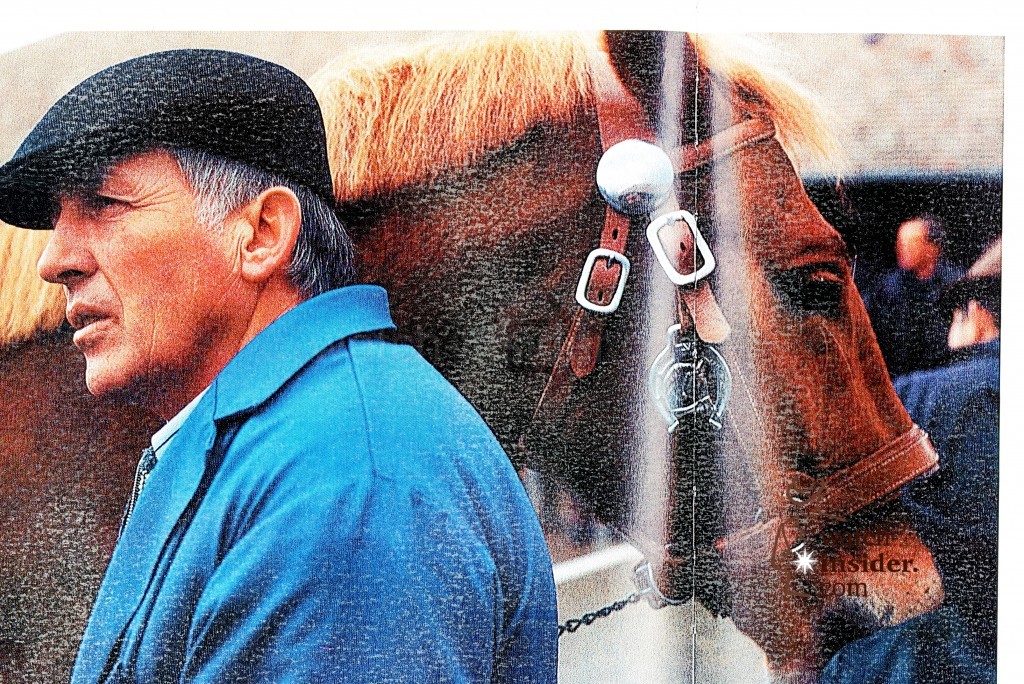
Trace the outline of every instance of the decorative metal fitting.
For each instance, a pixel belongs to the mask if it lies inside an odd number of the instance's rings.
[[[673,432],[678,426],[682,417],[693,414],[705,419],[716,429],[721,429],[723,416],[731,393],[732,380],[730,371],[724,358],[714,347],[703,342],[696,335],[683,337],[679,323],[668,328],[666,348],[658,355],[649,373],[649,388],[656,406],[669,426],[669,432]]]
[[[649,214],[670,196],[674,188],[675,175],[671,160],[661,148],[638,139],[628,139],[609,148],[600,159],[596,173],[596,181],[601,194],[613,209],[628,216],[640,216]]]
[[[669,606],[683,604],[683,600],[670,599],[661,592],[654,577],[653,569],[649,561],[643,560],[634,567],[633,576],[634,583],[638,590],[638,595],[646,598],[651,608],[660,609]]]

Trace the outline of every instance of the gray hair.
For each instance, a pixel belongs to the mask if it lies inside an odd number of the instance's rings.
[[[288,187],[297,196],[301,211],[302,223],[287,274],[305,299],[355,282],[354,248],[343,223],[333,207],[324,199],[306,187],[291,183],[270,173],[208,153],[189,149],[174,148],[170,150],[195,196],[198,219],[207,227],[216,228],[232,212],[254,199],[263,191],[276,186]]]

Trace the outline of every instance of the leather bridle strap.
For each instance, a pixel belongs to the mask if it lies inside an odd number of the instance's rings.
[[[566,338],[560,348],[551,373],[535,409],[531,425],[542,423],[559,413],[577,379],[585,378],[596,366],[604,324],[604,317],[578,306],[571,318]],[[603,152],[619,142],[632,138],[653,142],[655,137],[643,106],[625,87],[617,77],[605,53],[595,50],[590,55],[589,63]],[[592,302],[606,303],[611,301],[621,276],[622,264],[596,259],[587,286],[587,298]],[[630,218],[607,206],[598,248],[624,254],[630,227]]]
[[[531,426],[542,423],[559,414],[576,381],[590,375],[597,363],[605,317],[578,307],[570,318],[569,327],[531,420]],[[653,143],[657,140],[644,107],[624,86],[614,71],[606,53],[596,50],[591,53],[589,63],[603,152],[626,139],[637,139]],[[741,150],[774,137],[775,130],[771,123],[758,119],[749,119],[725,130],[696,146],[683,146],[669,154],[678,175],[688,173]],[[729,330],[707,283],[696,288],[678,288],[680,298],[702,339],[711,343],[721,342]],[[621,276],[621,265],[597,259],[592,270],[587,289],[588,300],[596,302],[610,302]],[[630,219],[607,205],[598,247],[624,254],[630,229]],[[693,263],[693,235],[684,230],[676,237],[683,248],[678,255],[679,265]],[[519,442],[525,447],[525,436]]]
[[[697,145],[677,147],[671,155],[677,176],[682,176],[755,145],[773,139],[775,135],[775,129],[772,123],[758,118],[751,118],[731,126]],[[707,281],[698,283],[696,287],[680,287],[676,288],[679,322],[686,328],[691,321],[698,336],[706,343],[717,344],[723,343],[730,331],[730,327],[721,310]],[[681,266],[696,264],[694,249],[694,238],[685,224],[679,223],[674,225],[675,235],[660,235],[665,243],[674,242],[682,247],[676,261],[676,271],[683,272]]]
[[[717,159],[729,156],[744,149],[773,138],[775,134],[775,128],[771,122],[758,118],[749,118],[724,130],[696,146],[684,146],[676,149],[671,156],[677,174],[681,175],[710,164]]]
[[[900,488],[919,477],[934,472],[938,467],[938,456],[926,433],[915,424],[910,430],[871,454],[848,467],[820,479],[795,471],[789,473],[790,484],[785,493],[786,501],[781,504],[782,512],[758,524],[739,531],[719,541],[717,545],[722,552],[735,552],[760,543],[766,532],[783,524],[783,538],[796,542],[813,537],[829,527],[848,521],[853,515],[877,501],[898,492]]]
[[[938,456],[927,434],[916,424],[910,430],[867,457],[831,475],[818,479],[801,474],[792,480],[790,496],[804,502],[791,507],[788,524],[798,526],[804,535],[814,536],[827,527],[846,521],[853,515],[870,504],[886,497],[916,478],[934,471],[938,465]]]

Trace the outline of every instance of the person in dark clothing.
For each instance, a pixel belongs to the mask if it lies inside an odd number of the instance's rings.
[[[902,497],[919,533],[932,552],[943,580],[944,602],[940,608],[846,646],[831,660],[822,678],[823,684],[900,684],[913,682],[958,683],[995,682],[997,559],[1000,259],[1001,246],[997,241],[973,267],[967,276],[944,290],[940,306],[953,314],[947,341],[955,356],[949,365],[897,378],[896,389],[912,418],[929,433],[940,456],[940,471],[930,478],[913,483],[906,488]]]
[[[882,276],[877,286],[864,300],[881,350],[891,376],[895,377],[917,370],[934,367],[942,362],[946,355],[946,336],[949,322],[940,315],[938,301],[942,289],[962,276],[964,272],[942,256],[946,228],[938,217],[922,215],[906,221],[899,227],[896,244],[897,268]]]

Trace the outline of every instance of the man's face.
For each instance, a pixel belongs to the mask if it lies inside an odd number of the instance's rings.
[[[97,188],[61,197],[61,212],[49,243],[37,265],[43,279],[64,285],[68,299],[67,316],[75,330],[74,343],[83,353],[87,361],[86,380],[90,392],[97,396],[133,399],[151,407],[159,407],[169,390],[195,396],[238,349],[229,349],[230,319],[244,303],[230,234],[198,225],[193,196],[174,158],[167,151],[154,151],[133,156],[114,166]]]
[[[928,225],[922,220],[910,220],[901,225],[898,231],[896,249],[897,260],[901,269],[909,271],[925,270],[927,266],[936,261],[939,255],[939,247],[928,239]]]

